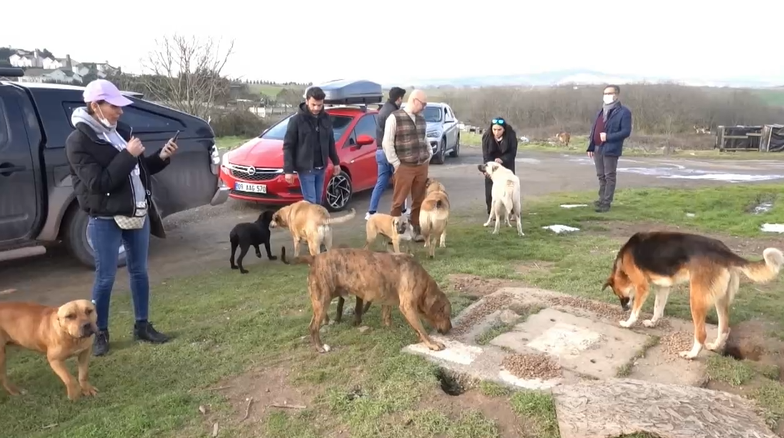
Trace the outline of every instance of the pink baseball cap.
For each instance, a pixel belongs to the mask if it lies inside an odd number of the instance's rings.
[[[96,79],[87,84],[84,90],[83,95],[84,102],[90,102],[105,101],[113,105],[120,107],[128,106],[134,102],[122,95],[117,87],[109,81],[104,79]]]

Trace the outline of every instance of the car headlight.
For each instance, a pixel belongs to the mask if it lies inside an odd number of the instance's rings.
[[[425,135],[429,138],[436,138],[440,137],[440,132],[438,131],[428,131]]]

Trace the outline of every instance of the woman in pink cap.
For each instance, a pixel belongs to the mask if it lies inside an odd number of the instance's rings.
[[[134,339],[154,343],[165,343],[169,337],[156,331],[148,320],[149,286],[147,263],[150,234],[164,237],[162,222],[152,203],[150,176],[162,171],[170,162],[170,158],[178,146],[171,140],[159,150],[148,156],[144,155],[145,148],[139,139],[131,136],[127,126],[117,124],[124,107],[133,103],[108,80],[99,79],[91,82],[85,88],[83,96],[86,107],[77,108],[70,118],[75,129],[66,139],[66,151],[75,194],[81,209],[89,215],[88,232],[94,250],[96,270],[92,299],[96,307],[98,332],[93,345],[93,355],[100,356],[106,354],[109,348],[108,316],[111,293],[117,271],[119,248],[124,245],[135,317]]]

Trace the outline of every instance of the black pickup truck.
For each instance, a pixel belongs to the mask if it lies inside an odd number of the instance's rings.
[[[86,232],[88,217],[79,207],[74,195],[65,150],[65,140],[74,128],[70,122],[72,110],[84,105],[82,98],[83,87],[2,80],[6,78],[23,77],[23,70],[14,68],[0,68],[0,261],[45,253],[48,246],[62,241],[79,261],[89,267],[94,267],[93,250]],[[220,157],[210,125],[200,118],[144,100],[139,93],[124,92],[134,103],[125,108],[120,120],[132,127],[134,136],[140,138],[149,153],[153,153],[179,130],[178,151],[168,168],[152,177],[154,200],[162,217],[207,204],[216,205],[226,202],[229,188],[222,185],[218,177]],[[125,264],[124,248],[120,248],[120,266]]]

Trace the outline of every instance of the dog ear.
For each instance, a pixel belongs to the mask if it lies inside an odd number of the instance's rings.
[[[613,284],[613,278],[611,275],[604,283],[601,290],[603,293],[607,287],[611,287]]]

